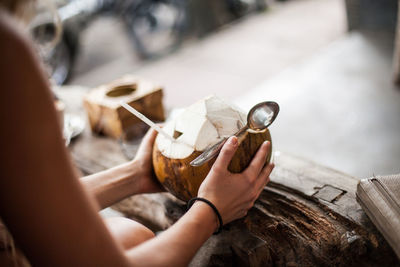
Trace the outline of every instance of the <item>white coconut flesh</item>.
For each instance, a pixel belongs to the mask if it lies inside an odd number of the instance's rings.
[[[175,138],[175,142],[170,140],[161,135],[158,136],[155,142],[159,150],[165,157],[173,159],[183,159],[188,157],[195,151],[203,151],[208,147],[216,143],[222,139],[235,133],[246,124],[246,114],[239,108],[230,104],[215,96],[209,96],[184,109],[180,114],[173,119],[167,122],[163,129],[166,133]]]

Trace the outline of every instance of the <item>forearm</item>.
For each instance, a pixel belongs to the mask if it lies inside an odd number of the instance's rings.
[[[140,177],[142,174],[141,169],[137,161],[126,163],[118,166],[80,179],[85,188],[94,195],[99,204],[102,209],[107,207],[131,195],[142,193],[140,182]]]
[[[218,225],[217,219],[215,213],[207,204],[200,202],[196,202],[188,212],[177,222],[170,228],[158,236],[128,251],[127,256],[135,265],[156,266],[187,266],[198,250],[202,245],[212,234],[216,229]]]

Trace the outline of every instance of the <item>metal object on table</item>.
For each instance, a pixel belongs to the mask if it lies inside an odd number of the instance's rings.
[[[85,128],[85,122],[83,118],[77,115],[73,114],[65,114],[64,117],[64,122],[63,133],[65,141],[67,147],[70,143],[71,139],[75,138],[76,137],[80,134],[82,133]]]

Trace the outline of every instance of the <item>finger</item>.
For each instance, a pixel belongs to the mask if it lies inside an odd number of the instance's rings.
[[[157,132],[152,128],[150,129],[149,129],[143,138],[143,139],[139,148],[137,154],[140,154],[142,151],[147,149],[147,146],[151,145],[151,147],[154,143],[155,139],[157,135]]]
[[[152,129],[149,129],[144,138],[147,141],[153,143],[157,135],[157,131],[155,129],[151,128]]]
[[[147,132],[144,137],[144,140],[155,142],[154,141],[157,135],[157,131],[155,129],[151,128],[147,131]]]
[[[270,180],[269,178],[270,174],[272,171],[274,167],[274,164],[272,163],[264,167],[260,173],[257,179],[257,188],[259,188],[259,191],[260,193],[269,181]]]
[[[250,164],[245,171],[245,172],[257,175],[259,174],[265,163],[267,155],[269,151],[270,147],[270,143],[269,141],[265,141],[260,147],[257,152]]]
[[[236,151],[238,146],[238,142],[237,137],[233,136],[231,136],[223,146],[221,151],[217,158],[217,159],[214,165],[216,167],[222,167],[223,169],[227,169],[227,167]]]

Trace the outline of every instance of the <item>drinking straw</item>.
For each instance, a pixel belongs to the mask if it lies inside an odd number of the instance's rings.
[[[148,125],[159,133],[161,134],[168,139],[173,142],[176,142],[176,140],[165,132],[165,131],[149,119],[144,115],[126,103],[122,101],[120,101],[120,104],[127,110],[140,119]]]

